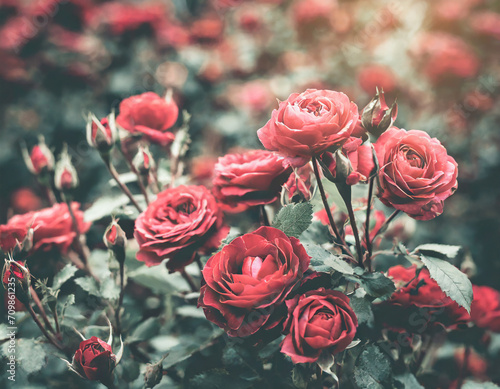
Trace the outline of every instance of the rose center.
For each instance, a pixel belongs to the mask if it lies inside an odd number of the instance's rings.
[[[179,213],[189,214],[193,213],[196,209],[195,205],[190,202],[180,203],[176,208],[176,211]]]
[[[424,158],[415,151],[408,146],[402,146],[401,148],[401,152],[402,152],[405,158],[412,167],[423,168],[424,166]]]
[[[309,102],[300,107],[301,108],[317,117],[322,115],[326,109],[326,106],[322,103],[318,101],[312,101],[314,102]]]
[[[242,270],[242,274],[250,276],[254,278],[257,278],[259,272],[262,266],[263,260],[261,257],[257,256],[255,257],[246,257],[243,262]]]

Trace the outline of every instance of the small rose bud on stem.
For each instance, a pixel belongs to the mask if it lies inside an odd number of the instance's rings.
[[[398,107],[396,102],[394,102],[390,109],[386,103],[383,90],[379,91],[377,87],[377,92],[375,96],[363,110],[361,117],[361,121],[364,128],[370,133],[376,137],[378,137],[389,128],[391,127],[396,119],[398,111]]]
[[[163,377],[163,364],[162,366],[163,360],[168,356],[166,355],[161,358],[161,360],[153,364],[147,363],[146,368],[144,375],[145,387],[148,388],[153,388],[160,383]]]

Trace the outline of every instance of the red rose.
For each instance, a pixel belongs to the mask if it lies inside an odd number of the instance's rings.
[[[229,228],[223,224],[222,211],[211,193],[204,186],[181,186],[168,189],[160,193],[155,201],[151,203],[148,207],[136,220],[134,235],[140,247],[136,257],[139,261],[145,262],[146,266],[154,266],[160,264],[164,259],[169,258],[167,265],[170,271],[180,270],[194,260],[194,253],[198,251],[207,252],[218,247],[222,239],[227,235]]]
[[[385,205],[393,207],[406,213],[413,218],[420,220],[429,220],[443,213],[443,201],[454,193],[457,188],[457,164],[453,158],[447,154],[446,150],[436,138],[431,138],[426,132],[415,130],[407,131],[393,127],[381,135],[374,145],[380,166],[379,175],[380,184],[378,196]]]
[[[495,39],[500,40],[500,14],[494,12],[488,11],[483,12],[479,12],[473,15],[470,21],[470,24],[473,30],[480,35],[489,36]]]
[[[21,188],[12,193],[10,200],[11,206],[15,213],[24,213],[36,210],[40,208],[42,204],[42,200],[36,195],[32,189],[28,188]]]
[[[349,185],[354,185],[360,182],[366,183],[375,169],[375,164],[373,158],[373,152],[371,146],[367,145],[361,145],[362,139],[351,137],[342,147],[342,152],[349,160],[350,165],[348,174],[346,178],[346,183]],[[333,176],[335,177],[337,164],[334,155],[330,153],[324,153],[321,158]]]
[[[393,280],[397,289],[389,300],[380,304],[382,318],[387,326],[394,328],[404,328],[413,332],[421,332],[433,326],[435,321],[443,326],[452,328],[459,324],[465,323],[470,320],[469,315],[465,309],[461,307],[444,293],[435,280],[431,279],[428,269],[423,268],[418,271],[416,265],[406,268],[400,265],[389,268],[387,275]]]
[[[112,348],[109,344],[94,336],[89,339],[85,340],[80,343],[79,348],[74,355],[72,364],[72,368],[83,377],[93,381],[110,382],[112,379],[112,373],[117,363],[117,358],[112,352]]]
[[[274,202],[277,198],[281,190],[281,186],[285,183],[291,172],[291,167],[283,165],[284,159],[270,152],[263,150],[253,150],[240,154],[229,154],[220,158],[215,166],[215,176],[213,182],[213,189],[215,197],[223,204],[223,209],[230,212],[241,212],[253,206],[268,204]]]
[[[488,286],[479,286],[473,285],[473,301],[471,307],[471,316],[472,320],[478,327],[488,329],[494,332],[500,333],[500,292]]]
[[[357,78],[359,84],[364,91],[372,96],[376,92],[376,88],[385,92],[389,93],[395,90],[397,86],[397,81],[391,69],[385,66],[381,65],[374,64],[363,67],[359,72]]]
[[[0,226],[0,243],[3,250],[8,251],[15,247],[16,239],[21,243],[30,227],[34,230],[33,241],[33,250],[48,250],[53,247],[59,248],[62,253],[66,253],[77,235],[74,229],[72,219],[66,204],[61,203],[55,205],[50,208],[46,208],[39,211],[26,213],[21,215],[16,215],[9,219],[6,225]],[[83,213],[79,210],[80,204],[72,201],[71,206],[76,219],[79,231],[82,234],[86,233],[90,227],[91,223],[84,222]]]
[[[286,336],[283,341],[281,351],[292,358],[292,363],[312,363],[317,361],[323,351],[327,352],[331,355],[341,352],[351,343],[355,336],[358,323],[357,317],[349,304],[349,298],[341,292],[321,289],[307,292],[303,295],[297,296],[293,299],[286,301],[288,309],[288,317],[284,327],[284,332]]]
[[[310,258],[298,239],[286,236],[282,231],[271,227],[262,227],[257,230],[237,238],[209,259],[203,270],[203,277],[206,284],[202,286],[198,306],[203,307],[207,319],[224,329],[231,336],[244,337],[255,333],[259,330],[274,328],[281,322],[284,316],[284,300],[300,282],[309,265]]]
[[[120,112],[116,119],[117,124],[126,130],[132,133],[141,133],[151,142],[160,144],[164,146],[169,144],[173,141],[174,137],[173,133],[166,131],[174,125],[178,117],[178,108],[175,102],[168,94],[165,99],[152,92],[147,92],[142,94],[130,97],[121,102],[119,108]]]
[[[357,106],[343,93],[327,90],[309,89],[300,94],[296,93],[291,95],[286,101],[279,103],[278,109],[273,110],[272,116],[265,126],[258,130],[258,136],[263,145],[269,150],[278,152],[289,158],[294,165],[300,166],[305,164],[312,156],[316,156],[326,151],[333,151],[343,145],[351,135],[356,127],[359,117]]]

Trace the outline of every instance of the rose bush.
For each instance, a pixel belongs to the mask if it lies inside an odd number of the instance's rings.
[[[236,238],[208,260],[202,272],[205,284],[201,289],[198,305],[202,307],[208,320],[222,328],[231,336],[245,337],[253,334],[260,330],[271,329],[284,320],[284,301],[300,283],[309,265],[310,258],[298,239],[286,236],[282,231],[271,227],[261,227],[255,231]]]
[[[344,93],[327,90],[309,89],[302,93],[295,93],[289,96],[287,100],[279,103],[278,109],[273,110],[270,121],[257,132],[259,139],[266,149],[278,152],[285,156],[295,165],[299,166],[303,165],[313,157],[327,151],[334,151],[343,145],[351,135],[355,129],[359,119],[358,107]]]
[[[281,186],[285,183],[291,172],[291,168],[285,164],[283,158],[264,150],[253,150],[240,154],[228,154],[220,158],[215,166],[215,176],[213,180],[213,185],[214,195],[222,205],[223,209],[230,212],[241,212],[253,206],[268,204],[276,200],[281,190]]]
[[[180,270],[193,261],[195,252],[208,252],[218,247],[222,239],[227,235],[229,228],[224,225],[222,211],[211,193],[204,186],[181,186],[167,189],[160,193],[155,201],[151,203],[148,207],[136,220],[134,236],[140,247],[135,258],[149,266],[159,265],[164,259],[168,258],[167,266],[170,271]]]
[[[374,145],[380,167],[379,174],[380,187],[378,196],[385,205],[393,207],[406,213],[413,218],[420,220],[429,220],[443,213],[444,200],[454,193],[457,188],[457,177],[458,173],[457,164],[453,158],[447,154],[446,150],[436,138],[432,138],[425,132],[417,130],[406,131],[392,126],[390,129],[383,133]]]
[[[285,337],[282,344],[281,351],[291,357],[293,363],[307,363],[316,362],[323,351],[327,352],[331,355],[341,352],[351,343],[355,336],[358,323],[357,317],[349,304],[349,298],[340,292],[322,288],[318,290],[310,291],[285,302],[288,308],[288,317],[284,327]]]

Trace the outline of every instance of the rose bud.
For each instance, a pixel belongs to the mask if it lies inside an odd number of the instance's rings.
[[[417,130],[407,130],[392,127],[382,134],[374,145],[380,168],[378,174],[380,182],[378,196],[384,204],[395,208],[418,220],[430,220],[443,213],[444,201],[456,191],[458,185],[457,180],[458,169],[455,161],[436,138],[432,138],[425,132]]]
[[[55,187],[59,190],[64,192],[77,187],[79,183],[78,176],[75,168],[72,163],[68,152],[67,145],[65,145],[58,161],[55,168],[55,174],[54,178],[55,182]]]
[[[291,167],[284,163],[284,158],[265,150],[253,150],[240,154],[229,154],[220,158],[215,166],[215,175],[213,181],[213,194],[221,204],[224,211],[235,213],[241,212],[251,207],[273,203],[278,197],[282,186],[291,172]]]
[[[275,328],[283,321],[286,311],[284,300],[299,287],[309,266],[310,257],[298,239],[288,236],[278,229],[271,227],[261,227],[255,231],[241,236],[225,246],[208,260],[202,272],[205,283],[201,288],[198,306],[203,308],[206,318],[226,331],[230,337],[247,337],[259,331]]]
[[[116,366],[120,361],[123,354],[123,343],[120,337],[121,348],[115,356],[112,351],[112,327],[108,320],[110,331],[109,340],[106,342],[93,335],[90,339],[86,339],[77,330],[77,332],[83,340],[80,344],[74,355],[71,363],[63,359],[71,370],[83,378],[93,381],[99,381],[110,388],[114,380],[113,373]]]
[[[162,362],[166,357],[165,355],[161,360],[154,364],[147,364],[146,369],[144,374],[145,388],[153,388],[160,383],[163,377],[163,366]]]
[[[107,228],[104,234],[103,239],[104,243],[108,249],[114,253],[115,257],[120,264],[123,264],[125,260],[125,251],[127,243],[127,239],[125,233],[118,223],[119,220],[113,219],[111,223]]]
[[[284,325],[285,338],[282,343],[281,352],[291,357],[293,363],[309,363],[316,362],[324,352],[331,356],[345,350],[354,339],[358,322],[357,318],[349,303],[349,298],[341,292],[320,288],[320,289],[307,292],[303,295],[298,295],[294,298],[286,301],[288,309],[288,317]]]
[[[267,150],[276,151],[285,156],[294,167],[304,166],[313,156],[318,156],[326,151],[333,152],[342,146],[352,134],[356,127],[359,116],[357,107],[344,93],[327,90],[309,89],[302,93],[294,93],[285,101],[279,103],[279,107],[272,112],[272,116],[265,126],[258,130],[258,138]]]
[[[364,109],[361,116],[361,121],[364,128],[370,133],[377,137],[379,137],[384,132],[392,126],[397,117],[398,109],[396,102],[389,108],[385,100],[384,92],[377,89],[376,95]]]
[[[8,289],[9,284],[15,283],[15,287],[16,297],[25,305],[29,303],[30,293],[31,280],[31,276],[28,269],[20,263],[13,260],[9,260],[5,259],[5,264],[3,268],[2,275],[2,282],[5,289]]]
[[[38,176],[49,172],[54,169],[54,157],[52,153],[45,143],[43,136],[39,136],[39,141],[38,145],[35,145],[29,154],[24,144],[22,147],[23,158],[27,166],[31,173]]]
[[[144,182],[147,184],[149,180],[148,181],[150,171],[155,169],[156,165],[152,155],[147,145],[141,145],[137,153],[133,159],[132,163]]]
[[[102,154],[108,153],[114,146],[117,135],[114,113],[111,113],[108,117],[104,118],[99,121],[95,115],[89,112],[87,122],[87,141],[89,145],[97,149]]]
[[[170,145],[174,139],[174,135],[168,131],[175,123],[178,117],[178,106],[172,98],[172,91],[168,90],[165,99],[152,92],[148,92],[127,98],[120,103],[119,110],[119,114],[116,119],[116,123],[125,130],[133,134],[141,135],[149,141],[164,146]]]

